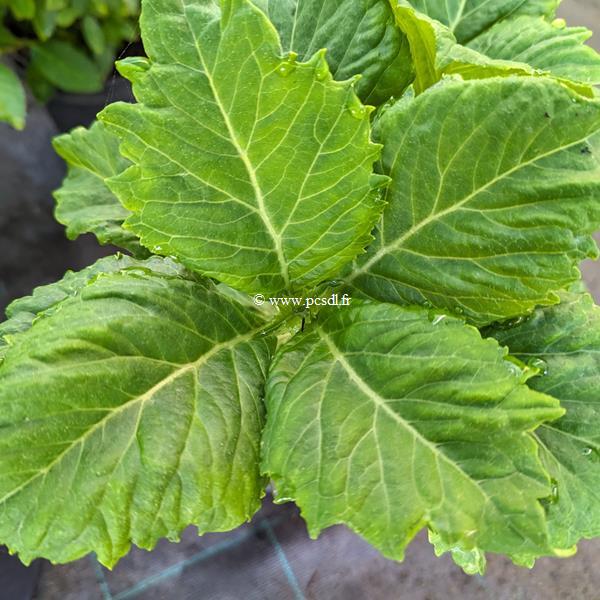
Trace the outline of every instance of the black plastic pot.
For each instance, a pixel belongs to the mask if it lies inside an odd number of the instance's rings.
[[[37,560],[29,567],[25,567],[16,557],[10,556],[5,548],[0,548],[0,600],[30,600],[34,596],[40,572],[41,563]]]
[[[96,94],[70,94],[61,92],[57,93],[47,106],[48,111],[59,131],[64,132],[80,125],[88,126],[92,123],[98,113],[107,105],[116,101],[134,102],[129,82],[116,74],[108,80],[104,90]]]

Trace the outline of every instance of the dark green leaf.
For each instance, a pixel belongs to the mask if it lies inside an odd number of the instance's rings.
[[[531,15],[549,16],[553,15],[560,0],[409,0],[411,4],[418,10],[439,21],[450,28],[460,43],[465,43],[490,27],[496,22],[512,14],[519,13]]]
[[[376,240],[358,261],[346,280],[365,296],[384,301],[412,304],[430,304],[466,316],[477,325],[525,314],[537,305],[557,303],[556,292],[579,278],[577,266],[583,258],[597,256],[597,247],[591,235],[600,225],[600,137],[588,138],[600,129],[600,102],[587,100],[547,78],[511,77],[465,82],[451,82],[430,90],[413,100],[401,101],[384,113],[377,127],[377,139],[385,145],[380,170],[393,179],[386,196],[389,203],[378,227]]]
[[[536,309],[532,316],[515,326],[488,331],[514,354],[540,370],[540,375],[530,380],[529,384],[532,388],[550,394],[559,399],[568,412],[557,422],[543,425],[536,432],[541,447],[541,457],[546,468],[554,480],[552,494],[546,502],[553,545],[567,549],[582,539],[600,536],[600,311],[588,294],[570,294],[563,294],[561,305]]]
[[[262,390],[273,340],[259,334],[266,324],[258,313],[219,293],[213,285],[141,271],[103,274],[15,339],[0,368],[0,541],[27,562],[40,555],[54,562],[70,561],[92,551],[109,567],[128,551],[131,543],[150,549],[163,535],[175,540],[182,528],[194,523],[200,532],[229,530],[248,520],[259,506],[265,483],[258,471],[260,433],[263,425]]]
[[[406,37],[396,27],[389,3],[385,0],[340,0],[335,2],[319,0],[254,0],[255,4],[263,9],[278,30],[284,51],[296,51],[301,59],[308,58],[323,47],[327,49],[326,56],[334,79],[344,80],[360,74],[356,87],[357,94],[367,103],[378,105],[393,96],[399,97],[411,82],[413,77],[412,65]]]

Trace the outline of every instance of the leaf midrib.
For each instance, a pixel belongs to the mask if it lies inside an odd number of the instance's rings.
[[[273,241],[280,268],[280,274],[284,282],[285,290],[290,290],[290,279],[281,239],[270,220],[263,193],[257,178],[256,172],[246,152],[238,140],[236,132],[221,99],[211,73],[204,59],[200,45],[191,27],[190,22],[187,16],[185,3],[181,0],[182,9],[195,49],[213,96],[226,126],[231,142],[243,163],[249,177],[251,185],[254,191],[259,215],[263,221],[267,230]]]
[[[321,327],[318,334],[326,344],[335,362],[339,363],[353,382],[375,405],[382,410],[397,423],[406,430],[417,440],[430,449],[434,456],[439,457],[468,481],[470,485],[474,487],[485,500],[495,507],[493,500],[459,465],[438,449],[436,445],[426,438],[407,421],[389,407],[385,399],[372,389],[356,371],[342,353],[328,334]]]
[[[402,235],[390,243],[382,245],[380,249],[368,260],[360,267],[351,272],[345,281],[348,283],[352,282],[357,277],[366,272],[374,265],[387,255],[401,248],[402,244],[428,225],[460,209],[480,194],[492,186],[522,169],[531,165],[538,161],[583,142],[590,136],[587,134],[576,140],[565,145],[562,145],[547,152],[536,156],[529,160],[519,164],[489,180],[481,187],[474,190],[465,197],[456,203],[441,211],[430,215],[418,223],[412,226]],[[384,216],[380,222],[384,223]],[[485,213],[485,210],[479,211]]]

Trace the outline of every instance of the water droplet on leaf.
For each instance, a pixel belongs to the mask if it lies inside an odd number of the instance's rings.
[[[282,77],[286,77],[292,73],[296,68],[296,66],[294,62],[288,62],[290,61],[281,63],[277,70],[278,74],[282,76]]]
[[[365,106],[361,102],[357,96],[352,96],[348,104],[348,108],[352,116],[357,119],[364,119],[367,114],[367,110]]]
[[[437,325],[443,321],[446,317],[448,315],[442,314],[433,314],[430,319],[432,323],[433,326]]]
[[[509,361],[506,363],[512,375],[518,376],[521,377],[523,376],[523,370],[516,364],[512,362]]]
[[[538,358],[533,358],[528,362],[528,366],[539,371],[541,375],[546,375],[548,371],[548,366],[545,360]]]
[[[583,448],[582,453],[583,456],[589,456],[591,455],[593,451],[592,448],[588,447],[584,447],[586,448]]]
[[[350,112],[353,117],[357,119],[363,119],[366,113],[366,111],[364,107],[350,107]]]
[[[324,61],[318,65],[315,70],[315,76],[318,81],[322,81],[326,79],[329,74],[329,69],[327,63]]]
[[[558,501],[559,497],[558,487],[558,483],[555,479],[551,479],[551,494],[550,501],[551,503],[555,503]]]
[[[523,323],[526,319],[527,318],[523,316],[519,316],[519,317],[513,319],[507,322],[508,327],[514,327],[519,325]]]
[[[317,53],[315,64],[315,76],[317,80],[322,81],[328,77],[330,73],[329,68],[327,61],[325,57],[326,51],[322,50]]]

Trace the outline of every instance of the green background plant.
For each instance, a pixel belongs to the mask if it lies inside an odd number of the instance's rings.
[[[50,98],[56,89],[73,93],[93,93],[101,91],[112,66],[116,53],[124,43],[136,39],[138,34],[137,20],[139,13],[139,0],[0,0],[0,56],[16,57],[22,54],[26,62],[25,78],[37,99],[44,101]],[[25,97],[22,85],[16,76],[1,75],[9,68],[0,65],[0,120],[6,121],[18,129],[23,128],[25,121]],[[16,62],[21,63],[23,58],[19,56]]]

